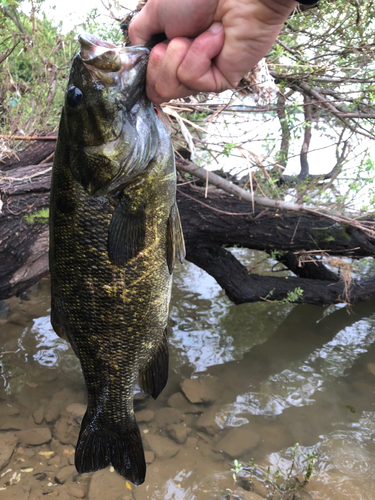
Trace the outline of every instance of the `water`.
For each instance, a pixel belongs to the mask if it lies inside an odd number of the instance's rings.
[[[233,305],[213,279],[187,261],[175,274],[170,325],[170,373],[168,385],[156,401],[139,397],[136,403],[136,410],[150,410],[140,424],[149,463],[145,485],[135,488],[110,470],[79,476],[73,469],[73,448],[79,428],[77,423],[86,403],[86,393],[78,362],[69,346],[55,335],[49,321],[49,280],[43,280],[23,298],[12,298],[0,310],[1,343],[0,432],[0,499],[82,498],[113,500],[189,500],[228,499],[233,485],[232,473],[233,461],[237,458],[243,467],[233,498],[260,500],[274,491],[274,500],[281,497],[265,479],[269,466],[272,481],[278,468],[281,483],[289,474],[293,458],[293,446],[298,442],[292,478],[297,475],[301,482],[307,469],[306,455],[315,454],[314,474],[307,486],[298,492],[299,497],[323,500],[371,500],[375,485],[375,356],[375,303],[371,302],[345,307],[320,308],[306,305],[285,305],[264,303]],[[192,406],[182,396],[181,381],[195,379],[211,385],[210,401]],[[45,438],[45,444],[30,445],[30,428],[53,433]],[[256,462],[252,472],[254,493],[249,491],[248,473],[252,459]],[[242,260],[255,258],[253,252],[236,250]],[[182,412],[177,409],[176,397],[185,404]]]

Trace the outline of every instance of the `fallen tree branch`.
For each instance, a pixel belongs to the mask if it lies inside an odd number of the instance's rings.
[[[318,210],[298,204],[276,200],[272,200],[264,197],[255,196],[236,185],[209,171],[191,162],[178,160],[176,166],[179,171],[187,173],[204,181],[208,180],[209,183],[240,199],[263,207],[283,210],[297,212],[306,212],[318,216],[327,218],[336,222],[353,226],[359,228],[370,235],[371,237],[375,237],[375,223],[368,221],[358,221],[341,215],[337,216],[330,215]]]
[[[255,302],[262,298],[272,302],[285,302],[289,294],[294,292],[297,288],[303,291],[302,296],[294,301],[298,303],[306,303],[323,306],[328,306],[332,304],[343,302],[349,303],[373,299],[375,298],[375,277],[359,281],[352,281],[348,290],[344,281],[340,280],[331,281],[311,279],[296,277],[282,277],[266,276],[250,273],[227,249],[211,244],[202,244],[191,250],[188,248],[187,256],[189,260],[203,269],[214,278],[224,290],[229,299],[236,304]]]

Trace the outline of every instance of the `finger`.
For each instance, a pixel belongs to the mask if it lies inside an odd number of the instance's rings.
[[[194,40],[189,49],[177,72],[177,76],[180,82],[196,91],[206,91],[219,92],[228,88],[231,88],[231,84],[217,68],[213,60],[221,51],[224,45],[225,38],[222,23],[216,21],[210,28]]]
[[[188,38],[176,38],[171,41],[156,45],[150,55],[148,66],[146,82],[146,91],[149,98],[153,103],[158,104],[165,102],[173,98],[183,97],[193,94],[194,90],[188,89],[181,83],[177,77],[177,71],[185,57],[192,43]]]
[[[161,33],[164,31],[159,20],[158,14],[154,7],[155,2],[147,2],[145,6],[133,19],[129,26],[128,34],[132,45],[143,45],[150,40],[151,36],[155,34]]]
[[[280,3],[270,0],[262,2],[237,2],[234,8],[230,8],[230,4],[222,3],[216,14],[222,20],[225,32],[225,41],[223,49],[215,60],[216,67],[231,83],[234,88],[243,76],[254,67],[269,50],[280,31],[285,21],[295,6],[294,0],[284,0]]]

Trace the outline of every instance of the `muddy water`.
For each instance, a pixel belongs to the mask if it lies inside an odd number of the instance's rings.
[[[77,360],[68,345],[54,334],[49,321],[49,281],[45,280],[21,298],[14,298],[0,305],[1,365],[0,409],[0,500],[13,498],[18,500],[87,498],[91,500],[186,500],[230,499],[230,490],[234,488],[233,499],[282,498],[279,487],[289,475],[288,488],[294,491],[284,493],[284,498],[311,498],[321,500],[369,500],[374,498],[375,484],[375,302],[360,304],[347,309],[342,307],[323,308],[263,303],[235,306],[229,302],[216,282],[193,265],[186,263],[176,272],[170,322],[170,373],[168,385],[156,402],[137,395],[136,409],[149,465],[145,485],[135,488],[110,470],[79,476],[74,469],[74,447],[86,402],[85,388]],[[299,487],[312,460],[305,459],[314,452],[314,475],[303,489]],[[243,466],[234,485],[231,469],[236,458]],[[255,258],[252,252],[237,251],[238,256],[246,260]],[[292,472],[293,447],[297,442],[294,464]]]

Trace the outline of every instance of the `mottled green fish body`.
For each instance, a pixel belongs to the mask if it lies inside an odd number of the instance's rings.
[[[166,334],[174,258],[183,260],[185,253],[183,239],[175,197],[176,179],[173,150],[170,138],[154,107],[145,95],[144,84],[149,51],[142,47],[119,48],[90,35],[81,35],[81,50],[73,60],[62,113],[53,169],[50,210],[50,264],[52,296],[51,320],[56,333],[70,342],[80,361],[88,393],[88,405],[77,444],[75,462],[77,470],[82,473],[101,469],[111,464],[119,474],[136,484],[144,482],[146,468],[140,432],[134,417],[133,400],[134,387],[137,381],[145,392],[156,398],[166,384],[168,375],[168,351]]]

